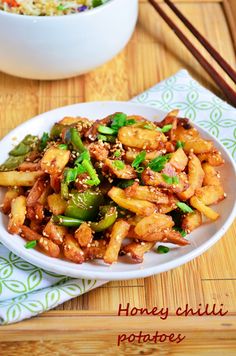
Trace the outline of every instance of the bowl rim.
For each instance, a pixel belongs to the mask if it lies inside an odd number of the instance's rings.
[[[234,200],[233,207],[228,217],[219,230],[213,234],[210,238],[197,247],[183,255],[178,256],[172,261],[168,261],[156,266],[150,266],[143,269],[141,267],[127,272],[121,271],[109,271],[110,276],[108,277],[107,271],[98,271],[94,270],[92,271],[80,270],[75,273],[73,267],[73,262],[71,266],[66,266],[66,272],[65,270],[65,266],[60,266],[55,269],[53,265],[53,259],[49,258],[46,262],[41,263],[37,256],[29,256],[30,252],[28,250],[24,251],[24,256],[12,245],[10,249],[11,251],[27,261],[41,268],[46,269],[55,273],[59,273],[69,275],[74,278],[82,278],[89,279],[89,278],[106,281],[111,280],[127,280],[135,278],[143,278],[171,270],[186,263],[199,256],[216,243],[227,231],[233,222],[236,216],[236,200]],[[56,114],[60,112],[60,110],[67,108],[68,109],[81,105],[103,105],[116,103],[120,105],[125,104],[130,104],[137,108],[147,106],[143,104],[130,101],[131,102],[117,101],[97,101],[93,102],[80,103],[59,107],[35,116],[32,118],[18,125],[6,135],[2,138],[8,140],[11,136],[13,131],[17,130],[20,127],[28,126],[29,121],[32,123],[42,118],[46,114]],[[232,167],[235,178],[236,176],[236,165],[232,157],[223,145],[218,139],[194,122],[191,122],[194,126],[207,134],[212,140],[216,142],[222,151],[224,152]],[[1,241],[5,246],[5,244],[1,235]],[[158,108],[151,108],[156,110]]]
[[[78,13],[65,15],[56,16],[54,15],[44,16],[28,15],[12,13],[7,11],[1,10],[0,11],[0,16],[12,17],[13,18],[19,19],[21,18],[25,20],[29,20],[37,21],[35,20],[42,22],[47,21],[47,19],[49,19],[53,21],[61,21],[62,19],[74,17],[79,15],[80,16],[92,16],[92,15],[103,11],[104,8],[107,8],[112,6],[115,2],[121,1],[123,0],[110,0],[105,3],[95,8],[90,9],[90,10]]]

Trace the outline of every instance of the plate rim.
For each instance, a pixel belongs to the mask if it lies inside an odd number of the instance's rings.
[[[2,223],[0,225],[0,242],[7,248],[19,257],[36,266],[45,270],[75,278],[93,279],[106,281],[119,280],[127,280],[137,278],[143,278],[171,270],[184,264],[201,255],[216,243],[227,231],[233,222],[236,216],[236,199],[233,204],[233,207],[228,217],[220,229],[215,233],[206,241],[191,251],[174,259],[155,266],[140,268],[141,264],[137,264],[138,268],[132,271],[110,271],[108,265],[106,271],[96,271],[96,266],[94,266],[95,271],[90,271],[75,269],[73,271],[73,266],[79,266],[71,261],[71,265],[65,267],[58,265],[54,268],[54,264],[52,262],[58,260],[45,255],[49,259],[42,262],[38,257],[31,254],[29,250],[26,249],[19,252],[18,248],[15,248],[13,244],[6,244],[1,230],[2,228],[6,231]],[[13,129],[0,140],[0,146],[4,140],[8,141],[13,134],[19,129],[41,119],[48,114],[52,115],[59,113],[63,109],[73,109],[80,106],[97,105],[109,105],[113,104],[122,105],[128,105],[136,107],[136,108],[141,107],[144,109],[151,109],[160,113],[165,114],[166,112],[154,107],[131,101],[90,101],[60,107],[44,112],[29,119],[17,126]],[[236,178],[236,165],[233,159],[226,149],[218,139],[190,119],[193,126],[207,134],[215,142],[219,145],[221,150],[223,151],[233,168],[234,174]],[[110,273],[111,277],[107,278]],[[65,274],[65,268],[67,269]],[[68,270],[70,270],[68,275]]]

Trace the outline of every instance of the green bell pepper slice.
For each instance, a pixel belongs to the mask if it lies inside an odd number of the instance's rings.
[[[94,232],[100,232],[107,229],[108,228],[113,225],[116,220],[118,216],[118,214],[116,208],[112,206],[104,206],[101,210],[102,215],[103,213],[103,218],[98,222],[92,222],[91,221],[90,226]]]
[[[99,190],[95,190],[89,189],[84,192],[80,193],[71,191],[70,198],[68,201],[68,204],[65,213],[66,216],[75,218],[87,221],[90,221],[95,220],[99,210],[99,206],[103,203],[104,199],[103,195]]]

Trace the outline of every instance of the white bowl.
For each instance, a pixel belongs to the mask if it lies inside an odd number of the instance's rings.
[[[78,75],[89,71],[101,65],[109,60],[122,50],[129,40],[133,32],[137,20],[138,10],[138,0],[111,0],[103,5],[94,9],[84,12],[76,14],[60,16],[44,16],[44,17],[13,14],[6,12],[0,10],[0,70],[9,74],[21,77],[33,79],[62,79]]]
[[[0,241],[14,253],[29,262],[44,269],[56,273],[79,278],[109,280],[122,280],[145,277],[172,269],[191,260],[204,252],[223,236],[235,217],[236,213],[236,191],[235,187],[236,175],[235,165],[226,150],[215,138],[207,133],[196,125],[194,125],[199,131],[202,136],[213,141],[215,146],[220,150],[225,161],[225,165],[220,169],[223,183],[227,198],[213,208],[220,214],[220,218],[216,221],[206,223],[191,233],[189,237],[191,244],[182,248],[171,244],[166,244],[170,249],[170,253],[161,255],[156,253],[154,250],[147,253],[142,264],[133,264],[127,256],[120,257],[118,263],[111,266],[104,264],[102,260],[98,260],[84,263],[80,265],[60,259],[51,258],[33,249],[27,250],[24,246],[26,241],[17,235],[12,236],[7,232],[7,228],[8,217],[0,213]],[[165,113],[154,108],[132,103],[120,102],[97,102],[93,103],[78,104],[60,108],[40,115],[26,122],[19,126],[7,135],[0,143],[0,163],[7,159],[8,153],[16,142],[12,139],[16,137],[21,141],[27,133],[36,134],[41,134],[45,131],[49,131],[54,122],[58,121],[65,116],[80,116],[95,119],[101,118],[118,111],[122,111],[128,114],[134,114],[141,115],[151,120],[161,120],[165,115]],[[1,188],[0,197],[1,202],[3,191]]]

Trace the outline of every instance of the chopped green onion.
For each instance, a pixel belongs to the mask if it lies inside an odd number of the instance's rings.
[[[116,134],[116,130],[113,129],[109,127],[103,125],[99,125],[98,130],[98,132],[102,134],[106,134],[111,135]]]
[[[173,227],[173,230],[178,231],[182,236],[183,237],[187,236],[187,232],[181,228],[179,227]]]
[[[154,127],[153,126],[149,124],[145,124],[143,127],[144,129],[153,130],[154,130]]]
[[[105,141],[107,141],[107,137],[104,135],[99,134],[98,137],[97,135],[98,140]]]
[[[167,184],[172,184],[172,177],[165,174],[162,174],[162,177]]]
[[[127,119],[125,126],[129,126],[135,124],[136,122],[137,121],[133,119],[129,119],[128,121]]]
[[[100,179],[99,179],[96,171],[92,165],[91,161],[84,159],[82,162],[82,166],[85,168],[91,179],[86,181],[85,183],[92,186],[94,185],[96,186],[100,184]]]
[[[179,178],[177,176],[173,176],[172,178],[173,184],[179,184]]]
[[[145,160],[146,156],[146,152],[144,151],[143,151],[139,153],[134,160],[131,165],[132,165],[133,168],[137,171],[137,170],[142,162]]]
[[[112,129],[115,131],[113,132],[117,134],[119,129],[124,126],[126,126],[133,125],[136,121],[133,119],[128,119],[127,121],[127,115],[123,113],[116,113],[113,117],[112,119],[111,128]]]
[[[70,128],[71,139],[71,143],[72,143],[74,149],[82,153],[82,152],[87,151],[87,150],[83,144],[82,140],[81,139],[80,135],[77,129],[75,128]]]
[[[112,164],[119,170],[121,170],[125,168],[125,166],[124,162],[123,162],[119,160],[115,160]]]
[[[164,170],[165,165],[168,161],[170,157],[170,155],[168,154],[164,156],[158,156],[154,158],[154,159],[150,161],[148,167],[152,170],[156,172],[160,172],[163,168]]]
[[[192,213],[193,211],[193,209],[185,203],[181,202],[177,202],[176,204],[183,213]]]
[[[133,185],[135,181],[133,180],[126,180],[119,182],[117,185],[118,187],[124,189],[128,187]]]
[[[167,184],[178,184],[179,182],[179,178],[176,176],[169,176],[165,174],[162,174],[162,177]]]
[[[61,4],[57,6],[57,10],[62,11],[65,9],[63,5]]]
[[[75,181],[77,177],[78,174],[76,166],[75,168],[68,169],[66,173],[65,183],[66,182],[67,184],[71,184],[70,183]]]
[[[165,254],[168,253],[170,249],[168,247],[161,245],[159,245],[157,249],[157,253],[161,254]]]
[[[39,146],[39,150],[42,151],[45,149],[50,138],[49,137],[48,133],[44,132],[41,138]]]
[[[162,133],[166,133],[172,129],[173,125],[171,124],[167,125],[166,125],[161,128],[159,127],[156,128],[156,130],[162,132]]]
[[[114,156],[118,158],[121,156],[121,151],[120,150],[116,150],[114,153]]]
[[[25,244],[25,248],[27,249],[31,249],[35,247],[37,244],[37,240],[32,240],[34,241],[29,241]]]
[[[68,148],[69,147],[65,144],[61,144],[57,147],[62,150],[67,150]]]
[[[177,141],[176,144],[176,149],[180,148],[184,148],[185,143],[181,141]]]
[[[94,8],[102,5],[103,4],[102,0],[93,0],[92,3],[92,7]]]

